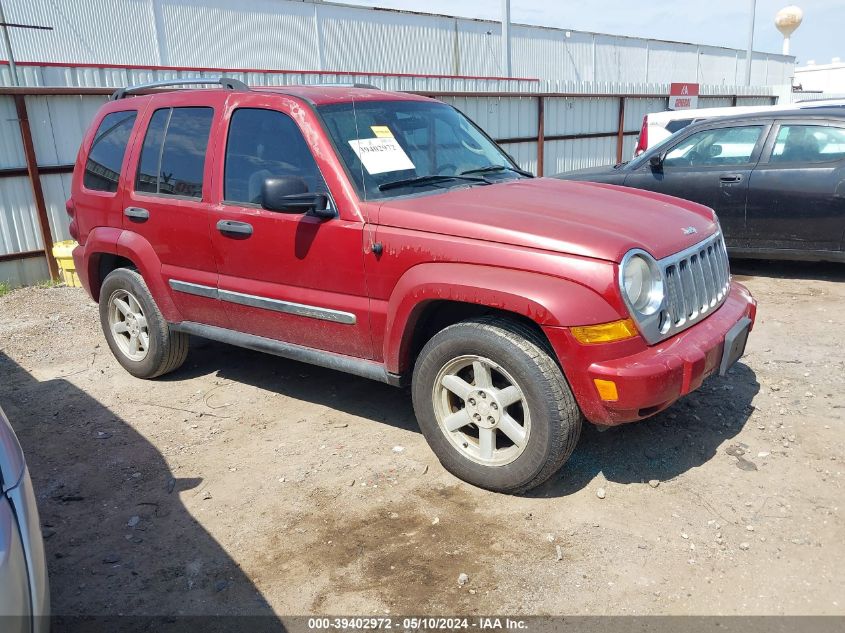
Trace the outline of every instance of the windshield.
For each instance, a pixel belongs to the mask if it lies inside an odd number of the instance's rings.
[[[324,105],[317,108],[329,134],[361,197],[367,199],[378,199],[425,192],[433,193],[447,188],[486,185],[502,180],[510,180],[523,174],[502,150],[456,109],[438,102],[404,101],[365,101]]]

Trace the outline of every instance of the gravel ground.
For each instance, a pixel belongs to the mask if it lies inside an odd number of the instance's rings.
[[[845,614],[845,524],[842,513],[845,434],[845,267],[741,262],[733,270],[759,300],[759,317],[745,357],[725,378],[711,378],[702,389],[650,420],[600,433],[588,425],[574,456],[557,477],[527,497],[510,497],[478,490],[450,476],[439,465],[416,427],[408,395],[400,390],[335,372],[195,339],[188,361],[180,371],[152,383],[133,379],[112,357],[100,333],[96,307],[81,290],[61,287],[20,289],[0,298],[0,400],[22,440],[37,491],[50,567],[53,607],[57,614],[423,614]]]

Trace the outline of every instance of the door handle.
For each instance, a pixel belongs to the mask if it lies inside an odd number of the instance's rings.
[[[132,221],[140,223],[147,221],[149,219],[150,215],[148,210],[143,208],[130,206],[124,209],[124,215]]]
[[[724,175],[720,177],[720,182],[725,183],[737,183],[742,181],[742,174],[727,174],[729,175]]]
[[[253,231],[252,225],[248,223],[230,220],[219,220],[216,225],[218,230],[222,233],[227,235],[245,237],[252,235]]]

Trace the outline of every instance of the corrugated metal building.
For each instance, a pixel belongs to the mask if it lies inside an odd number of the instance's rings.
[[[518,92],[506,89],[509,82],[476,80],[434,80],[430,78],[351,75],[342,79],[387,85],[430,94],[456,106],[479,124],[505,148],[523,168],[542,175],[604,164],[632,154],[643,114],[666,109],[668,85],[579,84],[563,94],[538,90],[536,82],[528,82],[534,88],[519,88],[524,82],[515,82]],[[0,88],[0,281],[11,281],[14,285],[30,283],[48,277],[41,226],[47,226],[53,242],[70,238],[64,203],[70,193],[71,170],[81,139],[95,111],[107,98],[102,88],[68,88],[79,95],[55,94],[62,89],[29,89],[30,95],[13,94],[16,89]],[[204,73],[126,69],[79,69],[48,67],[26,67],[27,76],[45,78],[58,71],[62,78],[106,85],[120,78],[119,84],[137,84],[151,79]],[[771,104],[777,99],[772,88],[725,89],[709,87],[700,98],[700,106]],[[44,201],[42,217],[27,168],[27,160],[16,106],[25,105],[32,142],[33,156]],[[317,82],[340,79],[330,75],[278,75],[271,73],[229,73],[254,85],[281,83],[285,80]]]
[[[70,170],[87,124],[106,97],[92,88],[131,85],[162,79],[219,75],[222,71],[252,85],[360,81],[390,89],[433,93],[464,111],[504,146],[524,169],[545,174],[606,163],[631,154],[643,114],[665,109],[669,81],[702,82],[701,107],[773,103],[792,74],[793,59],[777,55],[755,54],[752,87],[734,87],[744,76],[744,51],[528,26],[513,26],[513,79],[500,78],[500,25],[495,22],[309,2],[281,0],[241,0],[236,6],[222,0],[1,0],[8,22],[53,26],[53,31],[11,29],[20,85],[82,87],[78,95],[44,94],[0,94],[0,282],[29,283],[48,277],[41,226],[55,242],[69,238],[64,203],[70,192]],[[26,158],[18,108],[24,105],[31,127],[32,155]],[[0,87],[12,84],[9,64],[0,60]],[[35,182],[41,186],[44,204],[37,203]],[[39,175],[30,180],[28,168],[34,166]]]
[[[830,93],[845,93],[845,65],[840,58],[834,58],[829,64],[816,64],[810,61],[805,67],[796,67],[795,72],[795,84],[800,85],[804,91],[820,91]]]
[[[499,22],[316,2],[278,0],[127,0],[1,0],[9,22],[53,26],[53,31],[11,29],[13,53],[21,61],[153,67],[162,66],[402,73],[422,75],[502,76],[500,45],[501,26]],[[555,81],[657,83],[684,81],[715,85],[739,85],[745,82],[745,50],[617,36],[516,24],[512,28],[513,76]],[[790,83],[795,58],[755,52],[752,68],[752,85],[776,85]]]

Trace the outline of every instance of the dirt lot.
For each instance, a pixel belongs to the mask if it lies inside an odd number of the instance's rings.
[[[50,568],[54,611],[60,614],[408,613],[633,614],[845,614],[845,524],[842,511],[845,458],[845,267],[758,263],[733,266],[759,300],[759,318],[745,358],[725,379],[713,378],[697,392],[651,420],[600,433],[588,425],[572,460],[555,479],[528,497],[508,497],[475,489],[444,473],[417,430],[407,393],[366,380],[196,339],[186,366],[168,378],[149,383],[132,378],[113,360],[99,330],[96,306],[79,289],[27,288],[0,298],[0,399],[24,446],[39,498]],[[463,587],[456,581],[462,572],[470,577]]]

